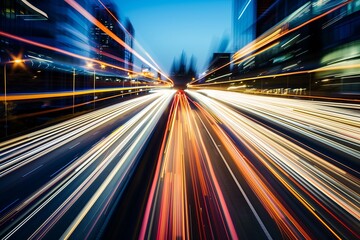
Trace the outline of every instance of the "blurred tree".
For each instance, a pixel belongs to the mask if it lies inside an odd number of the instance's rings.
[[[170,71],[171,75],[171,77],[175,82],[176,85],[180,87],[185,87],[187,83],[189,83],[194,77],[195,79],[197,74],[196,71],[196,59],[193,55],[190,59],[189,65],[187,65],[187,57],[185,51],[183,50],[180,56],[180,58],[178,62],[176,58],[174,58]]]

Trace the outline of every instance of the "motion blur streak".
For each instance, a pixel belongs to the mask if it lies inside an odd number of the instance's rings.
[[[58,174],[29,197],[11,208],[0,220],[1,225],[7,224],[1,231],[2,239],[25,237],[31,239],[37,239],[54,235],[52,227],[63,228],[63,237],[86,238],[91,235],[96,236],[106,220],[104,214],[115,201],[127,183],[151,134],[160,118],[173,97],[174,91],[170,90],[163,90],[153,94],[121,103],[74,119],[47,129],[23,136],[7,142],[1,146],[7,151],[2,155],[3,161],[8,164],[7,169],[4,165],[4,171],[21,167],[28,161],[35,161],[42,155],[61,147],[72,139],[77,138],[94,128],[98,124],[104,124],[120,114],[124,114],[139,107],[139,105],[147,105],[127,122],[97,143],[76,160],[64,166]],[[62,234],[57,229],[55,234]]]
[[[129,33],[128,31],[115,15],[106,7],[102,1],[98,0],[98,1],[114,19],[116,21],[117,21],[123,30],[126,31],[133,40],[134,42],[143,53],[144,51],[144,53],[157,68],[160,69],[160,73],[166,78],[168,79],[168,75],[167,77],[164,72],[150,55],[134,37],[134,36]]]
[[[65,92],[42,93],[16,94],[10,94],[6,96],[7,100],[12,101],[27,100],[36,99],[55,98],[76,96],[89,94],[98,93],[114,92],[119,91],[137,90],[140,89],[151,89],[154,87],[148,86],[143,86],[139,87],[128,87],[120,88],[122,87],[116,88],[96,89],[95,91],[93,90],[83,90],[75,92],[76,93],[67,91]],[[0,101],[3,101],[5,97],[4,96],[0,96]]]
[[[155,99],[159,95],[153,95],[145,96],[140,99],[134,99],[81,116],[48,128],[47,128],[25,135],[1,143],[2,151],[0,154],[0,176],[3,176],[54,150],[83,135],[92,130],[98,126],[107,122],[118,116],[138,107],[143,102],[149,102]]]
[[[276,41],[289,34],[296,31],[325,16],[328,15],[352,2],[352,0],[347,0],[349,1],[344,1],[340,4],[317,16],[315,16],[301,24],[288,30],[288,22],[286,21],[279,24],[275,26],[266,33],[265,33],[256,39],[237,51],[233,56],[233,60],[205,74],[202,78],[208,76],[217,71],[233,63],[239,63],[244,61],[247,59],[257,55],[277,45],[279,43],[275,43],[270,46],[263,49],[262,48],[271,43]],[[314,72],[330,70],[333,68],[313,69],[309,72]],[[190,85],[194,85],[201,80],[201,78],[190,81]],[[307,5],[312,3],[306,3],[303,7]],[[339,67],[333,69],[344,69]],[[234,82],[232,81],[225,81],[228,82]],[[351,66],[347,68],[352,68]]]
[[[143,222],[140,239],[148,238],[167,239],[183,238],[187,239],[196,238],[205,239],[210,238],[221,239],[238,239],[237,234],[221,189],[216,176],[215,175],[208,151],[204,144],[203,136],[197,123],[196,117],[191,109],[190,105],[186,96],[183,91],[179,91],[175,96],[173,107],[170,117],[168,127],[169,132],[166,139],[165,147],[159,158],[158,166],[161,166],[154,179],[156,183],[156,190],[154,191],[154,185],[149,199],[145,216]],[[151,205],[152,211],[148,210]]]
[[[100,65],[105,65],[105,66],[117,69],[122,70],[133,73],[137,73],[136,72],[126,69],[119,67],[119,66],[107,63],[94,59],[93,59],[80,55],[61,49],[51,46],[41,43],[30,40],[1,31],[0,32],[0,36],[6,37],[12,39],[28,44],[46,49],[64,54],[75,58],[84,60],[88,62],[94,62],[99,64]]]
[[[266,176],[261,177],[254,164],[258,160],[319,222],[336,238],[359,238],[358,225],[360,218],[359,208],[360,204],[359,197],[358,159],[360,159],[359,145],[360,135],[359,120],[358,105],[323,102],[314,102],[286,99],[254,96],[235,93],[210,90],[203,90],[198,92],[188,91],[189,95],[198,101],[212,114],[216,117],[226,131],[234,140],[251,152],[253,159],[246,158],[227,138],[223,130],[217,130],[218,134],[223,136],[222,140],[229,151],[232,149],[232,155],[238,167],[239,171],[243,174],[253,190],[281,228],[290,238],[302,236],[309,239],[308,230],[302,226],[302,221],[296,215],[292,216],[285,206],[286,201],[267,187]],[[319,144],[326,147],[322,153],[295,140],[292,136],[298,136],[309,139],[311,144]],[[287,130],[288,134],[282,134],[277,129]],[[236,111],[219,102],[232,106]],[[340,155],[343,159],[332,158]]]
[[[167,106],[172,96],[173,91],[170,91],[169,93],[156,100],[135,117],[137,121],[140,121],[135,129],[129,134],[129,138],[137,135],[137,137],[133,143],[108,176],[82,210],[77,217],[71,224],[63,236],[65,238],[69,238],[79,225],[80,223],[89,212],[95,203],[101,204],[101,199],[104,199],[104,192],[106,189],[110,192],[109,196],[113,197],[116,191],[126,175],[130,170],[138,156],[140,151],[144,146],[147,140],[154,129],[163,112]],[[115,157],[123,148],[129,140],[125,139],[122,144],[118,145],[111,155],[102,161],[106,162]],[[117,187],[113,188],[110,184],[112,182],[117,183]],[[103,210],[107,207],[107,203],[103,205]],[[124,173],[119,176],[119,172],[124,172]],[[88,178],[92,180],[92,177]]]
[[[66,4],[67,3],[75,9],[82,15],[87,18],[87,19],[98,27],[113,39],[128,50],[137,57],[143,62],[159,72],[161,72],[161,70],[160,70],[154,66],[128,45],[105,26],[88,12],[80,5],[75,1],[73,0],[65,0]],[[168,80],[173,84],[173,81],[170,79],[164,74],[161,74]],[[158,80],[158,81],[167,83],[165,82],[167,81]]]

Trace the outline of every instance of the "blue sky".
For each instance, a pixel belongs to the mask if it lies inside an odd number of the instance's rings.
[[[169,73],[174,57],[178,58],[183,50],[187,53],[188,60],[193,53],[197,60],[197,67],[199,71],[205,70],[206,64],[211,52],[214,51],[220,40],[225,35],[231,36],[231,0],[181,0],[118,0],[117,2],[121,18],[128,17],[131,21],[135,29],[135,37],[140,43],[149,53],[166,73]]]

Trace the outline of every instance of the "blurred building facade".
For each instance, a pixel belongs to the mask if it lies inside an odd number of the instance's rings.
[[[126,64],[128,67],[132,66],[133,58],[132,53],[118,43],[83,16],[74,8],[64,1],[50,0],[46,1],[38,0],[27,1],[19,0],[10,1],[6,0],[0,0],[1,18],[0,27],[3,32],[42,44],[43,44],[87,58],[99,60],[122,67]],[[134,29],[130,21],[126,19],[127,30],[123,29],[118,22],[119,18],[114,4],[110,1],[106,1],[106,6],[112,13],[114,17],[110,15],[107,11],[98,1],[92,0],[78,0],[77,3],[86,11],[93,16],[132,48],[133,44]],[[16,54],[21,51],[23,55],[27,55],[27,51],[31,51],[33,54],[60,62],[81,66],[86,64],[84,60],[48,49],[38,47],[19,41],[10,38],[0,37],[0,51],[1,62],[5,62],[11,60],[9,54]]]
[[[234,0],[233,3],[232,26],[233,38],[233,52],[237,51],[255,39],[256,30],[253,27],[256,21],[256,7],[257,5],[255,0],[245,0],[247,1],[239,0]]]
[[[231,53],[213,53],[212,59],[210,63],[209,64],[208,70],[209,74],[202,80],[206,82],[215,81],[228,80],[230,75],[231,75],[230,66],[229,62],[230,62],[231,57]]]
[[[125,48],[117,42],[111,37],[97,26],[93,24],[90,31],[92,44],[95,48],[95,59],[118,66],[124,69]],[[122,40],[125,40],[125,31],[122,29],[117,21],[119,17],[115,8],[113,4],[107,4],[106,7],[113,15],[112,17],[108,12],[103,6],[93,5],[93,9],[94,17],[102,24]]]
[[[0,35],[0,73],[2,77],[6,73],[6,94],[19,93],[30,93],[64,91],[83,90],[106,87],[123,86],[121,79],[125,79],[127,75],[124,71],[108,68],[104,69],[100,64],[94,64],[93,70],[87,67],[87,63],[93,60],[100,60],[113,65],[132,69],[133,58],[132,53],[116,42],[106,34],[95,28],[93,23],[65,1],[50,0],[46,1],[40,0],[25,1],[21,0],[0,0],[0,31],[4,34]],[[133,38],[135,31],[129,20],[126,21],[127,31],[120,27],[119,23],[110,15],[97,0],[77,0],[76,3],[85,11],[96,18],[123,41],[133,48]],[[24,111],[32,111],[33,108],[39,110],[40,106],[60,108],[70,104],[87,102],[94,99],[93,94],[77,96],[74,102],[72,98],[59,98],[48,100],[30,101],[26,103],[17,102],[15,107],[9,107],[9,114],[19,114]],[[114,4],[104,0],[114,16],[118,18]],[[16,65],[11,62],[15,59],[22,59],[24,63]],[[0,84],[0,91],[5,93],[5,84]],[[29,104],[34,107],[19,108],[25,104]],[[0,108],[5,105],[1,104]]]
[[[248,89],[267,91],[274,91],[271,89],[283,89],[279,92],[301,91],[312,95],[317,91],[342,93],[359,91],[359,68],[348,68],[360,63],[360,34],[359,30],[360,6],[360,0],[349,1],[343,0],[326,1],[322,0],[250,0],[246,1],[234,0],[233,5],[232,23],[233,27],[233,48],[234,54],[232,58],[232,79],[247,79],[246,84],[239,82]],[[340,69],[328,71],[316,70],[321,68],[333,66]],[[265,76],[279,76],[279,77],[269,79]],[[349,66],[341,69],[345,65]],[[302,74],[292,74],[298,72]],[[289,73],[291,77],[285,75]]]
[[[125,43],[133,49],[134,48],[134,44],[135,30],[130,20],[126,18],[125,23],[125,30],[126,28],[125,35]],[[129,70],[133,72],[134,57],[132,52],[127,49],[125,49],[124,57],[125,63],[124,67]]]

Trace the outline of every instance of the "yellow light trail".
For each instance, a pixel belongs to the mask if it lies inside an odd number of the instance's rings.
[[[82,95],[97,93],[113,92],[120,91],[134,90],[143,89],[152,89],[155,87],[153,86],[142,86],[138,87],[134,87],[116,88],[108,88],[92,90],[79,90],[75,92],[66,91],[60,92],[42,93],[38,93],[16,94],[8,94],[7,97],[7,101],[16,101],[25,100],[42,99],[49,98],[68,97],[72,97],[73,95],[77,96]],[[0,96],[0,101],[4,101],[5,96]],[[160,85],[159,88],[161,88]]]
[[[194,83],[199,81],[212,73],[229,65],[235,62],[240,58],[244,56],[245,56],[251,52],[261,48],[268,44],[281,38],[287,35],[288,34],[300,29],[301,28],[323,17],[352,2],[352,0],[348,0],[348,1],[338,5],[322,14],[319,15],[291,29],[286,29],[281,32],[281,28],[276,26],[276,30],[268,36],[266,36],[262,39],[260,39],[260,37],[247,45],[236,53],[234,55],[233,60],[226,64],[210,72],[198,79],[191,81],[190,84],[191,85]],[[221,83],[230,83],[235,81],[225,81]],[[200,84],[203,85],[205,84]]]
[[[180,91],[175,96],[174,103],[168,124],[168,129],[166,139],[166,145],[162,147],[164,150],[160,155],[155,177],[153,183],[150,197],[148,200],[146,213],[143,220],[140,239],[155,237],[157,239],[184,238],[189,239],[189,235],[190,229],[196,230],[200,238],[204,239],[208,237],[215,238],[221,238],[238,239],[237,234],[221,189],[214,171],[211,161],[211,157],[206,149],[205,144],[194,114],[191,110],[188,100],[184,93]],[[190,217],[188,206],[193,204],[189,200],[189,195],[193,196],[194,202],[192,209],[193,213]],[[210,214],[215,214],[216,218],[209,218]],[[214,199],[210,202],[206,201],[209,198]],[[157,182],[156,192],[154,182]],[[210,226],[204,230],[204,226]]]
[[[78,59],[81,59],[87,62],[93,62],[99,64],[99,66],[104,65],[108,67],[109,67],[136,74],[139,72],[135,72],[118,66],[94,59],[82,56],[65,50],[61,49],[48,45],[30,40],[1,31],[0,32],[0,36],[1,36],[19,41],[25,43],[35,46],[39,47],[64,54]]]
[[[360,124],[356,119],[360,116],[355,112],[341,109],[341,104],[334,104],[338,109],[332,107],[330,103],[289,100],[285,101],[279,98],[260,97],[212,90],[202,90],[208,97],[190,90],[189,94],[196,99],[212,113],[217,116],[220,120],[253,155],[297,198],[336,238],[340,239],[341,235],[326,216],[328,214],[354,236],[359,237],[354,228],[352,220],[356,221],[360,219],[358,194],[356,193],[359,179],[350,173],[358,174],[357,169],[352,169],[339,162],[327,160],[310,152],[297,142],[288,139],[271,129],[266,128],[253,119],[247,118],[214,99],[224,102],[242,110],[250,111],[254,114],[290,129],[316,141],[320,141],[331,148],[349,155],[356,159],[360,159],[360,154],[358,150],[360,138]],[[255,191],[261,183],[256,183],[253,187]],[[240,157],[250,163],[239,151]],[[345,170],[339,169],[334,163],[343,167]],[[338,218],[344,214],[350,218]],[[232,146],[228,142],[223,146]],[[244,174],[248,174],[249,170],[245,170]],[[240,170],[245,166],[239,166]],[[291,186],[296,186],[298,190]]]

